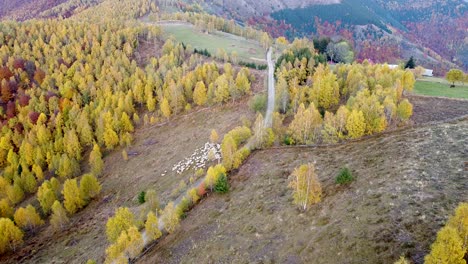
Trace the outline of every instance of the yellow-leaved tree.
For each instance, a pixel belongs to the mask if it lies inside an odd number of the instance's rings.
[[[403,122],[408,120],[412,115],[413,111],[413,107],[411,103],[406,99],[405,99],[397,105],[397,115],[400,120],[403,121]]]
[[[320,134],[320,130],[322,123],[322,118],[319,112],[312,102],[306,110],[304,104],[300,104],[297,112],[294,117],[294,118],[289,127],[289,132],[296,143],[301,144],[308,144],[315,143],[319,138]]]
[[[99,193],[101,189],[101,186],[99,182],[93,174],[89,173],[83,175],[80,181],[80,194],[82,198],[82,199],[87,200],[95,198]]]
[[[0,254],[2,254],[9,250],[15,251],[17,247],[21,245],[23,241],[23,233],[20,228],[17,227],[10,219],[6,218],[0,218]]]
[[[9,218],[12,216],[13,216],[13,209],[10,204],[8,200],[8,199],[5,198],[0,200],[0,217]]]
[[[62,193],[64,197],[64,206],[67,211],[71,214],[73,214],[80,209],[85,205],[85,202],[82,196],[76,179],[69,179],[64,182]]]
[[[209,187],[212,189],[222,174],[226,175],[226,169],[223,165],[219,164],[216,165],[216,166],[208,168],[207,174],[204,181],[207,187]]]
[[[129,209],[125,207],[120,207],[122,208],[118,208],[114,216],[110,218],[109,219],[106,224],[106,233],[109,241],[111,242],[115,242],[119,237],[122,232],[128,230],[132,225],[133,227],[136,223],[135,218],[133,214]]]
[[[175,231],[175,230],[179,225],[180,220],[179,215],[175,207],[173,202],[169,202],[164,209],[162,215],[161,214],[161,219],[164,225],[164,229],[169,233],[171,233]]]
[[[40,204],[42,209],[45,214],[48,214],[52,206],[57,199],[55,192],[52,188],[52,187],[49,181],[45,181],[38,189],[37,194],[37,198]]]
[[[65,209],[63,207],[60,202],[56,200],[53,204],[51,208],[52,209],[52,213],[50,218],[50,222],[53,228],[57,230],[63,229],[65,226],[69,221],[68,217],[67,217]]]
[[[348,116],[346,123],[346,128],[348,132],[348,137],[352,138],[353,139],[359,138],[363,136],[365,132],[365,127],[366,127],[365,123],[365,119],[363,114],[362,111],[353,110]]]
[[[157,239],[162,236],[162,234],[159,228],[159,222],[157,217],[155,213],[151,212],[150,211],[147,215],[147,219],[145,225],[146,234],[150,241],[156,240]]]
[[[169,118],[171,115],[171,108],[169,104],[169,101],[164,97],[160,105],[160,109],[164,117]]]
[[[44,222],[40,217],[36,210],[32,205],[29,205],[25,208],[21,207],[17,209],[14,215],[14,219],[16,224],[20,227],[24,229],[32,229],[36,227],[40,226],[44,224]]]
[[[91,172],[95,175],[98,176],[102,173],[104,167],[104,163],[102,159],[102,155],[99,146],[95,143],[89,157],[89,163],[91,168]]]
[[[428,264],[467,264],[464,258],[468,252],[468,203],[464,202],[457,207],[454,215],[449,218],[445,227],[444,227],[438,232],[437,237],[431,248],[431,252],[425,258],[425,263]]]
[[[203,81],[198,81],[195,87],[195,89],[193,95],[193,99],[196,104],[200,106],[205,105],[207,101],[207,89]]]
[[[217,131],[214,129],[211,130],[210,138],[210,142],[214,144],[217,143],[218,143],[219,137]]]
[[[291,176],[291,180],[288,186],[293,189],[293,193],[294,203],[302,207],[303,210],[306,210],[308,206],[320,202],[322,194],[322,189],[316,173],[315,174],[315,169],[314,164],[311,163],[302,165],[294,170]]]

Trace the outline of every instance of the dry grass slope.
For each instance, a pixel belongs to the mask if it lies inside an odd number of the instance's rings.
[[[467,173],[465,166],[468,146],[466,135],[468,128],[468,118],[448,123],[428,124],[333,147],[293,148],[281,148],[256,152],[231,180],[232,184],[231,192],[223,197],[214,195],[191,211],[179,230],[162,240],[157,247],[141,259],[140,263],[348,263],[392,263],[401,255],[407,255],[416,263],[421,263],[435,237],[437,231],[458,203],[468,196]],[[305,213],[301,213],[293,206],[290,191],[287,187],[288,177],[294,168],[306,162],[315,162],[324,192],[323,201]],[[335,176],[343,165],[352,169],[356,179],[348,188],[335,185]],[[468,102],[465,102],[464,115],[468,114]],[[445,118],[452,118],[458,115],[445,115]]]

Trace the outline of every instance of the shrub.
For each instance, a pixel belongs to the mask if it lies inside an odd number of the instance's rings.
[[[178,214],[180,218],[185,218],[186,216],[185,212],[187,212],[189,210],[190,206],[190,202],[188,198],[187,197],[183,197],[179,203],[176,207],[177,214]]]
[[[294,140],[290,135],[286,135],[284,138],[283,143],[286,145],[293,145],[295,144]]]
[[[205,182],[202,182],[198,187],[197,191],[197,195],[200,197],[202,197],[207,193],[206,186]]]
[[[354,179],[354,178],[350,170],[346,167],[342,168],[336,178],[336,183],[343,185],[351,183]]]
[[[229,186],[226,174],[224,173],[222,173],[219,177],[214,187],[214,191],[217,193],[222,193],[220,194],[227,193],[229,190]]]
[[[250,109],[255,112],[265,112],[266,110],[267,102],[267,98],[266,94],[258,94],[260,95],[255,95],[251,100],[250,98],[249,105]]]
[[[146,192],[145,191],[141,191],[138,196],[138,200],[139,204],[141,204],[145,203],[146,199],[145,201]]]

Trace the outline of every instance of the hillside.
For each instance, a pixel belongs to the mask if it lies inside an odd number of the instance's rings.
[[[458,66],[464,69],[468,69],[467,45],[465,40],[468,23],[466,14],[467,8],[467,3],[461,0],[443,1],[385,1],[343,0],[338,2],[334,1],[311,2],[293,1],[285,5],[274,6],[264,1],[245,2],[241,1],[230,1],[222,9],[219,4],[205,6],[206,10],[242,21],[246,21],[251,25],[259,26],[270,33],[275,37],[284,35],[292,38],[298,36],[308,36],[312,34],[321,37],[326,36],[335,38],[340,37],[352,42],[358,53],[357,59],[371,59],[378,62],[385,62],[396,63],[413,55],[425,67],[435,69],[437,74],[443,74],[450,68]],[[368,31],[363,41],[359,36],[361,27],[373,25],[378,28]],[[369,50],[369,46],[375,47],[389,59],[385,60],[373,55],[377,51]],[[452,43],[447,46],[443,43]]]
[[[446,79],[422,77],[423,69],[392,66],[378,61],[396,61],[415,54],[433,66],[444,60],[434,51],[422,48],[412,29],[425,30],[419,24],[405,23],[396,16],[383,19],[387,10],[399,10],[401,4],[355,0],[329,1],[240,1],[102,0],[24,1],[1,2],[0,37],[0,263],[87,263],[350,263],[441,264],[464,263],[468,256],[468,220],[466,138],[468,125],[467,74],[454,68]],[[313,17],[316,29],[275,21],[269,13],[282,12],[287,20],[294,17],[294,9],[304,23],[314,11],[332,22]],[[457,48],[458,35],[439,44]],[[350,13],[341,23],[329,9],[334,7],[338,14]],[[407,10],[426,8],[416,3]],[[281,33],[291,38],[277,37]]]
[[[468,195],[464,188],[463,155],[463,144],[458,144],[463,136],[463,130],[468,129],[467,119],[455,123],[417,128],[398,133],[394,133],[340,146],[268,150],[255,153],[232,178],[232,191],[226,196],[213,195],[188,214],[189,221],[185,221],[179,230],[159,243],[154,250],[143,257],[138,263],[179,263],[220,261],[225,263],[238,262],[327,263],[393,263],[402,254],[415,263],[422,263],[426,248],[445,219],[440,217],[440,212],[449,211]],[[291,200],[287,186],[290,171],[305,161],[315,163],[320,171],[319,176],[324,188],[324,202],[304,214],[288,206]],[[352,168],[358,180],[345,189],[335,183],[335,176],[343,165]],[[450,159],[450,165],[442,160]],[[451,176],[438,177],[446,173]]]
[[[27,0],[0,0],[0,19],[4,19],[23,20],[34,18],[42,12],[46,10],[50,9],[62,3],[67,2],[67,0],[39,0],[35,1]]]

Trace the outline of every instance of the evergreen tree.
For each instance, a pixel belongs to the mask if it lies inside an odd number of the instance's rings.
[[[408,61],[407,61],[405,65],[405,69],[414,69],[416,67],[413,56],[412,55]]]

